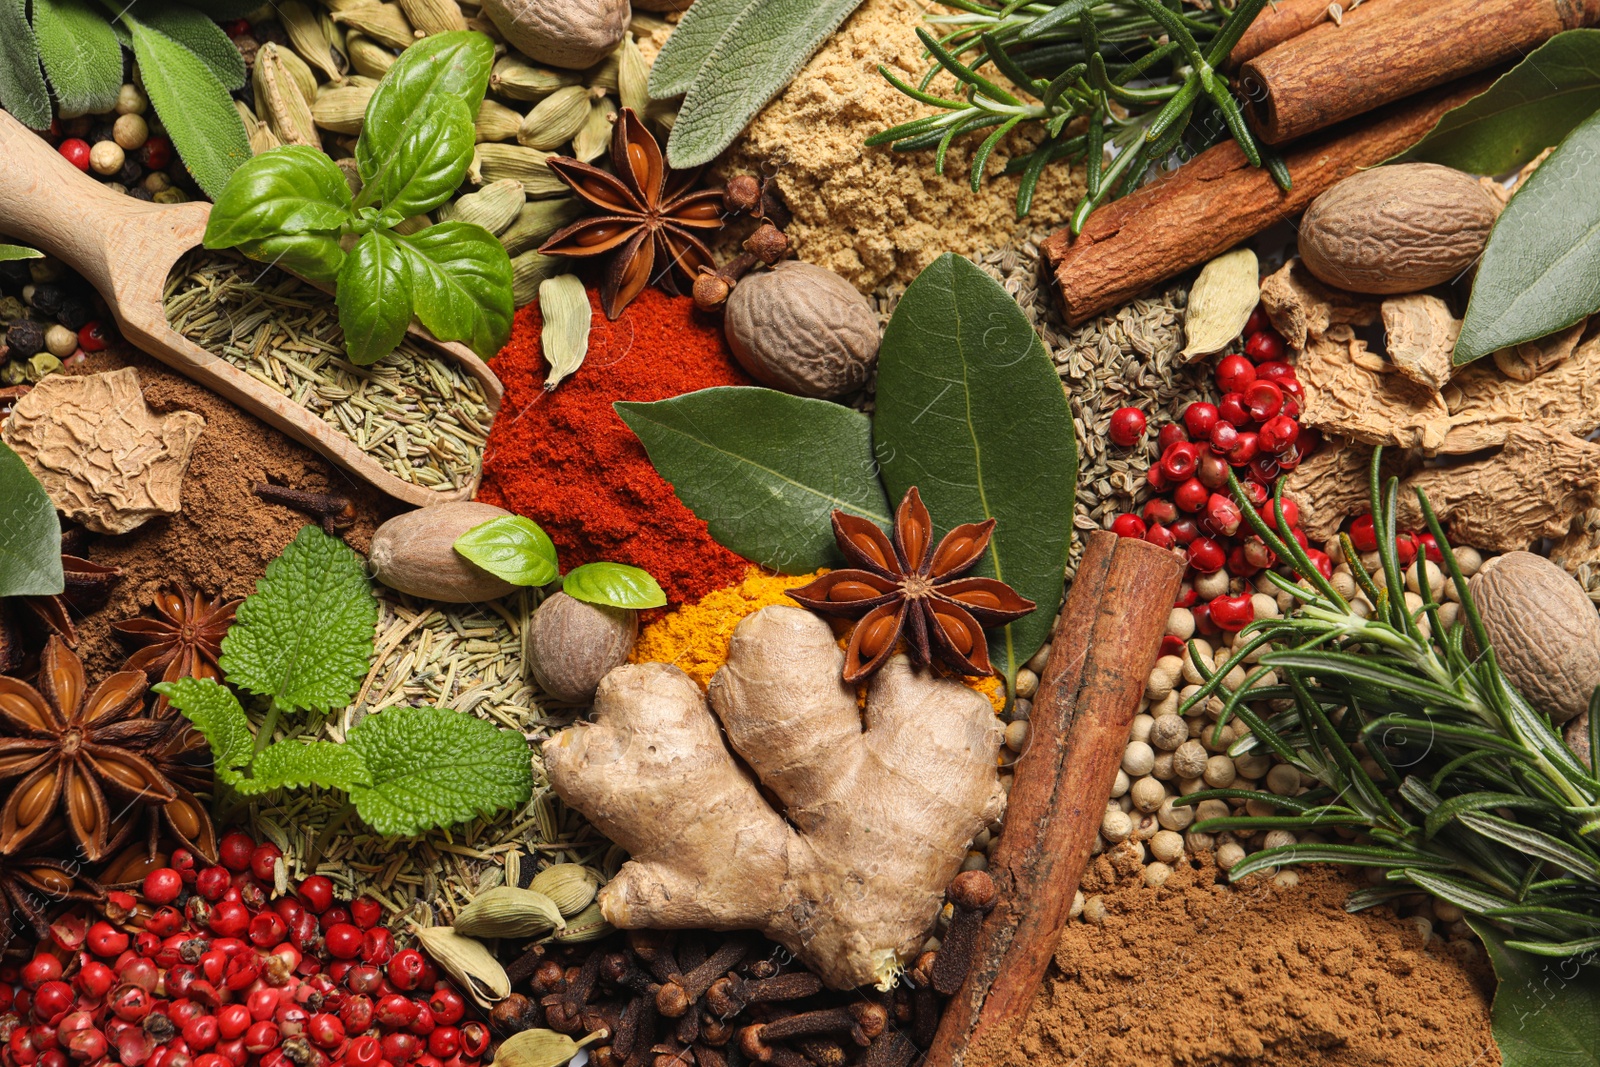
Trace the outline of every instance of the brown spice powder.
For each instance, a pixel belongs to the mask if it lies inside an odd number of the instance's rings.
[[[1350,915],[1343,904],[1358,882],[1327,867],[1299,867],[1300,885],[1280,888],[1263,876],[1233,887],[1219,884],[1208,854],[1202,864],[1179,866],[1162,889],[1147,889],[1137,878],[1137,864],[1120,872],[1109,856],[1098,857],[1084,877],[1084,894],[1101,894],[1108,911],[1102,925],[1069,922],[1019,1044],[1007,1057],[979,1056],[969,1062],[1097,1067],[1233,1067],[1286,1064],[1332,1067],[1493,1067],[1501,1062],[1488,1028],[1494,978],[1476,942],[1422,941],[1415,929],[1386,907]]]

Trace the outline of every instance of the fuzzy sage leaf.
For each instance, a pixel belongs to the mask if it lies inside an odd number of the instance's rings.
[[[27,17],[27,0],[0,0],[0,105],[25,125],[36,130],[43,130],[49,127],[53,117],[49,92],[41,70],[38,40]]]
[[[167,0],[159,6],[141,10],[141,16],[146,24],[170,37],[193,53],[208,66],[227,90],[232,91],[243,88],[247,75],[244,58],[232,41],[213,18],[192,6],[172,0]]]
[[[115,105],[122,82],[122,50],[107,21],[104,11],[89,0],[33,0],[34,16],[33,25],[45,71],[64,116],[97,114],[109,111]]]

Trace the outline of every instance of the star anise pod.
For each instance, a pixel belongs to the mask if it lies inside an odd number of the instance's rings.
[[[723,226],[725,190],[711,189],[690,192],[698,180],[700,169],[671,173],[665,166],[659,144],[632,110],[625,107],[615,122],[611,146],[612,173],[571,158],[555,157],[546,161],[551,170],[598,212],[556,232],[538,250],[543,254],[579,257],[611,255],[601,286],[602,307],[611,321],[658,275],[662,288],[676,296],[689,291],[701,267],[715,267],[714,257],[697,232],[715,231]]]
[[[153,605],[159,617],[138,616],[111,624],[111,629],[120,636],[142,647],[128,659],[124,669],[144,671],[150,682],[171,682],[186,677],[221,681],[222,676],[218,661],[221,653],[220,644],[232,623],[240,600],[225,601],[206,597],[194,591],[162,591],[156,595]],[[152,714],[157,718],[169,718],[172,709],[163,695],[157,701]]]
[[[129,805],[172,802],[176,797],[176,786],[141,753],[164,737],[168,723],[137,717],[148,682],[140,671],[124,671],[111,675],[90,693],[80,658],[54,635],[43,650],[37,688],[11,677],[0,677],[0,783],[17,780],[0,810],[0,854],[13,855],[42,833],[58,807],[63,810],[71,834],[92,862],[105,857],[113,821]]]
[[[84,611],[102,606],[111,587],[123,575],[120,568],[102,566],[74,554],[63,552],[61,558],[65,581],[64,592],[54,595],[21,597],[21,601],[51,633],[57,635],[71,648],[76,648],[77,638],[72,616],[73,610]]]
[[[791,599],[820,614],[860,619],[853,632],[846,653],[844,680],[852,685],[875,673],[893,653],[900,638],[905,637],[915,664],[926,667],[935,656],[961,675],[993,675],[982,628],[1008,623],[1029,614],[1036,606],[997,579],[960,577],[976,565],[988,546],[996,520],[956,526],[934,547],[932,522],[916,488],[911,487],[898,509],[892,541],[871,521],[836,510],[831,517],[839,549],[856,568],[835,570],[787,594]]]
[[[44,942],[50,937],[49,918],[46,909],[51,904],[70,900],[95,903],[104,899],[104,890],[99,884],[82,874],[80,866],[71,862],[30,854],[15,856],[0,855],[0,951],[4,950],[12,937],[19,931],[12,917],[17,914],[24,918],[40,942]]]
[[[217,834],[206,807],[191,790],[209,789],[212,783],[212,752],[206,739],[185,720],[171,720],[165,733],[143,753],[173,786],[175,795],[172,801],[131,808],[116,820],[108,841],[107,853],[114,852],[134,836],[143,815],[146,834],[146,854],[153,859],[160,850],[164,837],[213,863],[217,862]]]

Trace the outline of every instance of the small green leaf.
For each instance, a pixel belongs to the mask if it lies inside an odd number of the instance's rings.
[[[616,412],[643,443],[653,464],[719,543],[750,560],[785,573],[799,574],[841,564],[830,522],[831,510],[838,509],[888,527],[892,511],[877,476],[871,441],[871,422],[865,415],[839,404],[753,387],[710,388],[654,403],[618,402]]]
[[[121,18],[128,28],[147,95],[166,128],[185,166],[198,184],[212,198],[220,196],[234,170],[253,155],[241,120],[224,85],[206,63],[185,47],[122,10]]]
[[[239,252],[252,259],[282,268],[312,281],[332,282],[337,278],[345,257],[339,236],[329,234],[304,233],[268,237],[258,240],[241,242],[237,247]]]
[[[1459,366],[1506,347],[1538,338],[1573,325],[1600,308],[1600,197],[1574,195],[1574,190],[1586,188],[1600,147],[1600,115],[1599,111],[1576,128],[1522,185],[1495,223],[1481,260],[1453,358]]]
[[[53,118],[50,95],[41,69],[38,40],[27,18],[27,0],[0,0],[0,105],[25,125],[38,131],[48,128]]]
[[[346,744],[360,753],[373,776],[370,786],[357,785],[348,792],[361,818],[381,835],[410,835],[448,826],[526,803],[532,790],[532,760],[527,740],[517,731],[499,729],[468,714],[435,708],[393,707],[365,718],[349,732]]]
[[[399,239],[399,245],[410,263],[414,304],[417,317],[439,340],[464,342],[484,359],[495,355],[508,339],[513,311],[511,263],[503,245],[481,226],[447,221]]]
[[[607,561],[601,561],[578,566],[563,578],[563,591],[573,598],[598,605],[627,609],[642,609],[665,606],[667,601],[664,591],[649,573],[638,567]]]
[[[345,259],[336,288],[336,300],[347,352],[352,362],[362,365],[371,364],[393,352],[403,339],[412,317],[411,279],[407,261],[385,231],[371,231],[363,236]]]
[[[161,682],[151,687],[153,691],[166,697],[171,705],[184,715],[209,742],[213,755],[215,773],[219,779],[234,785],[241,780],[241,771],[251,763],[255,740],[248,718],[232,690],[214,680],[188,677],[172,682]]]
[[[1510,949],[1502,932],[1488,921],[1468,917],[1468,922],[1484,943],[1498,980],[1492,1011],[1492,1031],[1504,1067],[1593,1067],[1600,1062],[1600,970],[1580,956],[1569,960],[1543,958]]]
[[[221,666],[230,684],[270,698],[281,711],[304,709],[323,711],[348,705],[366,674],[372,654],[377,611],[362,559],[343,542],[307,525],[277,559],[269,563],[255,590],[238,609],[235,622],[222,642]]]
[[[313,786],[349,791],[357,786],[371,784],[371,775],[361,754],[351,745],[325,741],[284,740],[271,744],[256,756],[249,768],[250,775],[232,784],[242,796],[256,796],[284,788],[292,789]]]
[[[88,0],[33,0],[34,28],[43,65],[64,117],[108,112],[115,105],[122,82],[123,61],[121,48],[108,23],[105,11]]]
[[[904,294],[886,330],[880,350],[874,440],[885,485],[893,501],[916,485],[940,534],[964,522],[997,519],[990,547],[974,573],[998,578],[1038,605],[1035,612],[1004,628],[989,631],[990,654],[996,670],[1010,677],[1044,643],[1057,614],[1071,539],[1077,460],[1072,416],[1053,364],[1025,316],[1000,284],[961,257],[945,253],[921,273]]]
[[[141,15],[146,24],[170,37],[193,53],[208,66],[227,90],[232,91],[242,88],[246,79],[246,66],[242,55],[232,41],[212,17],[185,3],[167,0],[160,6],[142,10]]]
[[[559,574],[556,550],[550,538],[537,524],[522,516],[502,516],[472,528],[457,538],[453,547],[461,555],[476,566],[512,584],[523,586],[542,586],[555,581]]]
[[[669,139],[666,159],[673,168],[686,169],[709,162],[727,148],[763,106],[782,90],[814,53],[857,7],[862,0],[755,0],[734,15],[687,90]],[[725,18],[733,13],[719,10],[715,14]]]
[[[362,131],[355,150],[358,171],[364,182],[370,182],[411,125],[437,112],[447,98],[465,103],[470,116],[475,117],[483,98],[494,59],[494,44],[488,37],[472,31],[456,31],[432,35],[406,49],[388,70],[368,103]]]
[[[457,98],[439,98],[431,115],[416,117],[390,145],[370,157],[377,168],[372,178],[366,182],[356,203],[358,208],[379,204],[402,219],[421,214],[448,200],[461,184],[472,161],[475,147],[475,128],[468,106]]]
[[[20,457],[5,444],[0,443],[0,517],[0,597],[28,595],[56,595],[64,589],[60,542],[61,532],[55,508],[43,487]]]
[[[216,250],[283,235],[318,234],[336,240],[343,225],[352,220],[352,198],[345,177],[327,155],[310,146],[284,146],[252,157],[234,172],[211,210],[204,237],[205,246]]]
[[[730,26],[745,9],[754,6],[759,0],[697,0],[684,14],[650,68],[648,86],[649,95],[659,101],[686,93]]]
[[[1559,143],[1580,123],[1600,108],[1600,29],[1576,29],[1557,34],[1529,54],[1485,91],[1443,115],[1425,139],[1395,158],[1395,162],[1432,162],[1476,174],[1501,174],[1523,166],[1548,147]]]
[[[23,246],[0,243],[0,262],[7,262],[43,258],[43,253],[37,250]]]

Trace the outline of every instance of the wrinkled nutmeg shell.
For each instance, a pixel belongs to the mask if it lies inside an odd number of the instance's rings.
[[[880,339],[876,315],[867,299],[839,275],[813,264],[786,259],[766,271],[745,276],[728,299],[724,325],[730,347],[745,370],[767,386],[806,397],[833,398],[865,386],[876,362]]]
[[[382,524],[373,536],[368,559],[377,580],[402,593],[444,603],[471,603],[497,599],[515,591],[517,587],[475,566],[453,549],[455,540],[470,529],[511,513],[492,505],[468,501],[443,503],[402,514]]]
[[[626,662],[638,635],[638,612],[587,603],[558,592],[539,605],[530,619],[526,650],[529,667],[539,685],[552,696],[564,702],[581,703],[591,702],[601,679],[614,668]]]
[[[1600,617],[1580,583],[1561,567],[1542,556],[1518,550],[1492,560],[1469,581],[1469,591],[1478,608],[1497,663],[1507,680],[1538,710],[1547,713],[1558,726],[1587,711],[1590,695],[1600,680]]]
[[[629,0],[485,0],[482,7],[509,44],[538,63],[574,70],[586,69],[601,61],[621,42],[631,16]]]

